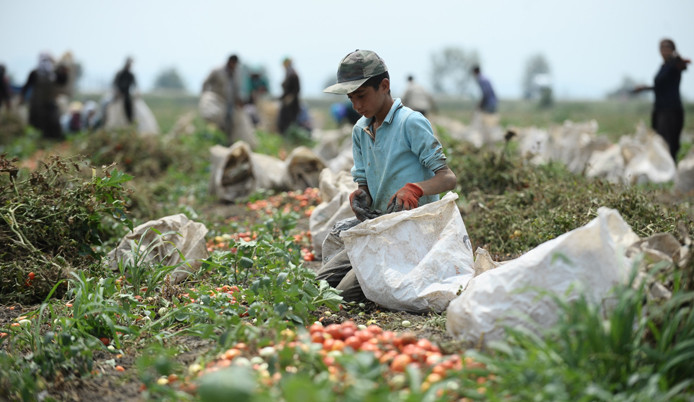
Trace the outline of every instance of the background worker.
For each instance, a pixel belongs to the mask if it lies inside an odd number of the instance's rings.
[[[241,96],[240,83],[238,72],[239,57],[233,54],[228,57],[227,62],[223,66],[216,68],[210,72],[203,83],[202,90],[203,94],[208,91],[214,94],[223,104],[224,115],[218,117],[216,124],[220,126],[220,129],[226,133],[228,138],[229,144],[233,144],[235,139],[234,126],[234,116],[236,107],[242,110],[243,100]]]
[[[481,70],[479,66],[474,66],[472,71],[479,86],[482,94],[482,96],[478,104],[478,109],[486,113],[495,113],[497,110],[497,105],[498,101],[493,88],[489,79],[481,73]]]
[[[122,98],[126,117],[129,123],[133,123],[134,119],[132,95],[131,91],[136,86],[136,80],[134,75],[131,70],[133,59],[128,56],[122,69],[118,71],[114,79],[113,85],[114,85],[116,96],[118,98]]]
[[[655,97],[651,118],[651,125],[654,131],[661,135],[668,145],[672,158],[676,163],[680,145],[680,138],[684,123],[684,110],[680,95],[681,74],[687,67],[691,60],[684,59],[677,53],[675,43],[670,39],[662,39],[659,48],[663,63],[655,77],[653,86],[639,86],[634,89],[635,93],[647,90],[653,90]]]
[[[290,126],[297,121],[300,111],[300,102],[299,98],[300,88],[300,80],[293,66],[293,61],[289,58],[283,59],[283,65],[285,69],[285,78],[282,84],[282,94],[280,98],[280,108],[278,120],[278,129],[279,133],[285,135]]]
[[[430,93],[421,85],[414,81],[414,77],[411,75],[407,77],[408,83],[407,88],[402,98],[402,103],[416,111],[421,112],[425,117],[430,111],[434,111],[436,107],[434,100]]]
[[[41,131],[44,138],[48,138],[57,139],[62,137],[63,133],[60,124],[60,111],[57,102],[57,77],[53,59],[51,55],[47,53],[41,53],[39,56],[39,63],[37,67],[31,71],[20,93],[20,105],[28,100],[29,104],[29,121],[30,125]]]

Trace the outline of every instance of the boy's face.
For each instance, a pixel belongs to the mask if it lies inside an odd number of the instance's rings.
[[[377,90],[370,86],[362,86],[355,91],[347,95],[351,102],[355,111],[367,118],[372,118],[384,108],[388,95],[389,84],[388,79],[384,79],[379,86]]]

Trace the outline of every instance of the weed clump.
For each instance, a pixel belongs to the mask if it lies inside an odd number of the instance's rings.
[[[531,165],[516,152],[508,152],[506,148],[499,154],[486,150],[477,150],[466,144],[454,144],[452,153],[457,156],[448,164],[458,175],[458,188],[465,200],[464,219],[474,246],[485,247],[497,258],[504,259],[517,257],[542,243],[585,224],[597,216],[597,209],[602,206],[617,209],[638,236],[645,237],[659,232],[676,233],[677,223],[683,223],[688,227],[693,227],[692,219],[682,207],[659,199],[658,193],[641,186],[616,184],[571,173],[563,164],[551,162],[540,166]]]
[[[91,133],[76,147],[78,153],[90,156],[90,161],[96,165],[107,165],[115,163],[127,173],[137,177],[158,177],[167,171],[168,167],[173,165],[180,156],[175,151],[176,147],[167,149],[161,142],[158,136],[142,136],[133,129],[125,129],[121,130],[102,130]]]
[[[60,280],[67,278],[71,269],[88,267],[101,257],[94,247],[100,245],[113,234],[106,233],[114,228],[104,224],[107,219],[117,222],[125,222],[132,226],[125,218],[125,201],[128,193],[121,185],[131,177],[110,168],[103,168],[103,176],[98,176],[96,168],[91,168],[91,177],[84,178],[81,173],[87,166],[74,160],[52,156],[45,162],[41,162],[36,170],[30,173],[17,169],[11,161],[1,154],[0,164],[7,173],[0,173],[0,302],[35,302],[43,299]]]

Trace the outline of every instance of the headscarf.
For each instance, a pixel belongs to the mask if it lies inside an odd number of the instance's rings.
[[[42,52],[39,56],[39,64],[37,70],[40,75],[47,76],[52,78],[54,73],[54,65],[52,56],[46,52]]]

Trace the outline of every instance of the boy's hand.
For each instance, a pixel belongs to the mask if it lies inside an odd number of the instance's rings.
[[[423,189],[418,185],[414,183],[408,183],[395,193],[390,199],[387,210],[388,213],[397,212],[404,210],[409,210],[418,207],[419,198],[423,196]]]
[[[367,219],[372,219],[380,216],[380,212],[371,209],[372,199],[368,192],[361,189],[358,189],[350,194],[349,198],[351,207],[356,217],[359,221],[363,221]]]

